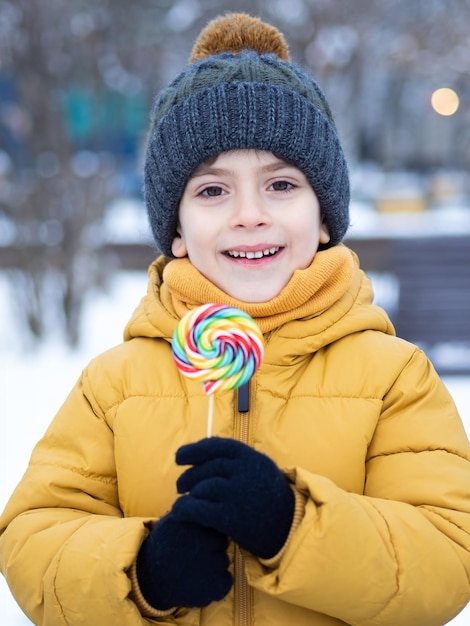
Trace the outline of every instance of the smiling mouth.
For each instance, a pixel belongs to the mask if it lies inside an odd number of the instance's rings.
[[[266,257],[273,256],[279,252],[281,246],[276,246],[268,249],[256,251],[228,250],[226,254],[233,258],[259,259]]]

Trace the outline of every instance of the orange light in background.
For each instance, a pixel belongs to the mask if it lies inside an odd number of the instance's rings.
[[[440,88],[433,92],[431,99],[432,106],[436,113],[443,116],[450,116],[456,113],[459,107],[459,98],[457,93],[453,89],[447,88]]]

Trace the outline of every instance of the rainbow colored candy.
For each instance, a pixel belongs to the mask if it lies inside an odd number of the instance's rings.
[[[195,380],[202,381],[204,390],[207,395],[220,391],[235,389],[248,381],[258,368],[263,358],[264,346],[262,333],[252,317],[238,308],[214,304],[206,304],[187,313],[179,322],[172,338],[172,352],[177,366],[184,375]]]

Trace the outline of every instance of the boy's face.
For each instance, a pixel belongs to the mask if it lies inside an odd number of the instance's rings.
[[[179,236],[173,240],[172,251],[175,257],[188,256],[190,261],[207,279],[230,296],[245,302],[265,302],[278,295],[297,269],[305,269],[311,264],[320,243],[326,244],[329,240],[328,230],[321,220],[318,199],[303,173],[298,168],[283,161],[267,151],[237,150],[220,154],[215,161],[199,166],[187,183],[179,208]]]

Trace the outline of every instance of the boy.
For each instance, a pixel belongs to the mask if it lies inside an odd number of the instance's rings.
[[[230,15],[210,23],[196,43],[189,68],[159,95],[155,107],[145,166],[145,196],[151,225],[162,256],[149,268],[149,290],[125,330],[125,343],[92,360],[34,451],[30,466],[7,506],[0,523],[0,565],[16,598],[33,623],[48,625],[231,624],[405,626],[446,624],[470,598],[470,447],[453,402],[421,350],[397,338],[385,312],[372,304],[372,290],[353,253],[341,243],[348,226],[349,188],[347,166],[327,102],[314,80],[289,61],[286,45],[278,30],[245,15]],[[200,383],[181,378],[171,356],[171,337],[181,316],[207,301],[240,307],[255,318],[267,340],[263,364],[252,379],[249,411],[238,410],[236,391],[216,395],[215,437],[204,438],[207,402]]]

